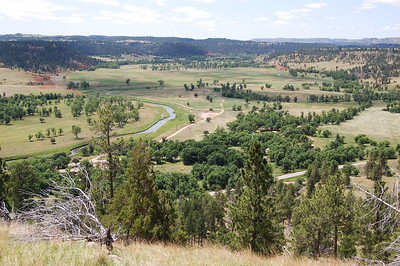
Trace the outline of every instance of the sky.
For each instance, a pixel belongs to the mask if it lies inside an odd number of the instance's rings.
[[[255,38],[344,38],[348,39],[371,38],[400,37],[400,0],[329,0],[323,1],[293,0],[187,0],[183,1],[171,0],[149,0],[145,1],[107,0],[0,0],[0,34],[12,34],[17,33],[51,35],[85,35],[132,36],[185,37],[198,39],[213,38],[225,38],[241,40],[249,40]]]

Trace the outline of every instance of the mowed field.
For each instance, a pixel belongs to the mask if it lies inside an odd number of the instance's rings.
[[[62,112],[63,118],[56,118],[52,113],[49,117],[45,117],[45,123],[40,123],[39,116],[28,116],[21,120],[13,120],[10,125],[0,125],[0,142],[1,148],[0,153],[0,157],[7,158],[12,158],[29,155],[37,155],[57,152],[58,151],[64,151],[68,153],[71,148],[84,144],[91,140],[93,134],[87,121],[87,116],[83,114],[79,117],[73,117],[69,107],[62,102],[56,106]],[[140,121],[127,123],[123,128],[115,128],[114,133],[117,135],[134,133],[143,130],[147,128],[159,120],[168,116],[164,108],[146,102],[144,106],[139,110]],[[57,132],[57,136],[55,136],[56,144],[52,144],[47,137],[38,141],[34,135],[40,131],[45,135],[47,128],[55,128]],[[71,132],[72,124],[81,127],[82,133],[78,135],[78,140]],[[27,140],[30,133],[34,136],[31,141]],[[60,127],[63,131],[61,137],[58,133]],[[96,119],[96,116],[88,116],[93,119]]]

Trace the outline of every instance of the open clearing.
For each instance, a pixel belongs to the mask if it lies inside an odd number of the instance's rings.
[[[94,71],[74,72],[67,74],[67,80],[78,81],[88,81],[100,92],[104,91],[108,92],[117,91],[121,93],[135,94],[135,90],[148,88],[148,90],[152,90],[156,88],[161,88],[158,81],[163,79],[164,83],[163,88],[181,88],[181,93],[184,92],[184,84],[190,85],[192,82],[195,86],[198,80],[202,80],[211,90],[215,87],[220,87],[220,84],[229,82],[230,84],[237,83],[245,83],[248,89],[255,91],[286,95],[291,92],[282,91],[282,87],[287,84],[293,85],[301,90],[301,84],[306,83],[320,83],[323,81],[332,81],[332,78],[323,78],[319,75],[314,74],[303,77],[293,77],[286,71],[268,68],[240,68],[218,69],[197,69],[162,71],[153,71],[150,69],[144,70],[135,65],[123,66],[119,69],[98,69]],[[322,94],[316,86],[312,86],[310,90],[305,92],[306,94],[311,92],[317,94]],[[262,90],[260,88],[267,83],[272,84],[271,88]],[[213,80],[218,80],[219,85],[213,85]],[[130,79],[130,85],[126,84],[126,79]],[[323,94],[338,94],[330,92],[323,92]],[[196,88],[193,93],[197,92]]]
[[[337,134],[345,136],[346,142],[354,143],[354,137],[361,133],[376,141],[389,140],[393,146],[394,145],[400,142],[400,133],[399,129],[400,123],[400,114],[396,114],[388,112],[382,110],[386,104],[377,102],[374,106],[362,112],[352,120],[344,122],[338,126],[330,125],[322,126],[321,129],[328,129],[332,131],[334,136]]]

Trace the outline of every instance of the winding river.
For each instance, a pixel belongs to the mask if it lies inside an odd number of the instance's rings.
[[[176,118],[176,114],[174,113],[174,109],[168,106],[160,104],[150,103],[165,108],[169,115],[168,117],[160,120],[145,130],[140,131],[132,134],[127,134],[130,135],[137,135],[141,134],[154,133],[169,121],[174,119]],[[72,156],[78,153],[79,149],[83,147],[83,146],[76,148],[71,150],[70,156]]]

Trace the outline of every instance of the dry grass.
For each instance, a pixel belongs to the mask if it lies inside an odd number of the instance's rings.
[[[340,261],[332,259],[320,259],[318,262],[307,258],[294,258],[289,255],[285,255],[266,257],[259,256],[249,251],[234,252],[224,247],[213,245],[206,245],[202,247],[186,247],[159,243],[153,244],[135,243],[128,246],[124,246],[117,243],[112,255],[108,255],[106,250],[101,246],[94,244],[88,244],[84,242],[61,242],[57,241],[29,242],[25,240],[18,240],[17,236],[27,231],[27,227],[15,224],[9,226],[0,223],[0,265],[297,265],[357,265],[353,262]]]
[[[347,121],[338,126],[334,125],[328,125],[320,127],[323,129],[328,129],[332,131],[334,136],[337,134],[345,136],[345,142],[354,143],[354,137],[361,133],[376,141],[389,140],[393,146],[400,142],[400,134],[399,130],[400,120],[400,115],[382,111],[385,106],[385,103],[374,103],[374,106],[362,112],[352,120]]]
[[[328,70],[328,71],[332,70],[336,70],[336,66],[339,69],[345,69],[345,70],[360,66],[362,66],[362,64],[351,64],[346,62],[340,61],[337,62],[335,60],[324,62],[317,62],[309,63],[311,62],[303,63],[288,63],[289,68],[304,68],[305,64],[307,66],[305,68],[314,67],[318,70],[322,71],[323,70]]]
[[[181,162],[173,163],[164,162],[166,163],[159,165],[154,165],[154,170],[157,170],[165,173],[174,172],[184,173],[188,174],[191,173],[192,167],[191,165],[185,165]]]

